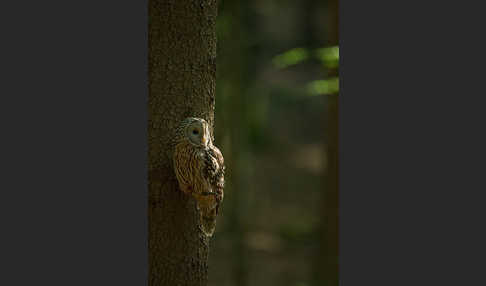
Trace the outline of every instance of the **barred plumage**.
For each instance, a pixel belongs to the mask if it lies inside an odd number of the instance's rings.
[[[223,199],[224,193],[224,160],[221,152],[217,147],[213,145],[209,129],[209,124],[203,119],[190,117],[185,119],[177,129],[173,141],[174,151],[173,160],[175,173],[181,190],[185,193],[194,197],[197,201],[197,205],[200,215],[200,222],[202,231],[208,236],[212,236],[216,223],[216,217],[219,211],[219,207]]]

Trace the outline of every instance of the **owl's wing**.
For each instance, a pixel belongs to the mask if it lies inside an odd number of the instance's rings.
[[[203,187],[199,191],[194,194],[197,200],[200,211],[200,217],[202,229],[206,235],[211,236],[214,231],[216,222],[216,217],[219,212],[219,208],[223,198],[224,176],[224,160],[220,150],[211,145],[199,153],[198,167],[200,171],[196,179],[200,183],[196,184]]]
[[[203,196],[211,196],[218,200],[217,196],[222,190],[224,186],[224,169],[221,152],[219,150],[211,148],[207,148],[200,151],[198,155],[197,166],[196,170],[200,170],[195,174],[195,184],[199,188],[194,192]]]
[[[205,193],[211,193],[215,192],[213,186],[213,182],[217,176],[218,172],[220,168],[217,158],[212,153],[211,149],[206,149],[201,152],[199,157],[200,169],[201,180],[204,180],[204,184],[206,185]]]
[[[211,156],[216,162],[218,166],[214,174],[214,179],[212,183],[213,187],[217,190],[214,191],[220,192],[222,193],[224,186],[224,171],[225,173],[224,159],[222,154],[220,150],[215,146],[211,146],[209,149],[209,152]]]
[[[211,148],[209,148],[211,154],[217,161],[222,171],[224,171],[224,159],[222,154],[220,150],[215,146],[211,146]]]
[[[214,194],[215,192],[216,208],[216,214],[218,214],[220,205],[223,200],[224,194],[224,174],[225,170],[224,159],[222,154],[220,150],[215,146],[211,145],[209,149],[210,156],[212,157],[213,161],[217,167],[213,173],[211,180],[211,184]]]

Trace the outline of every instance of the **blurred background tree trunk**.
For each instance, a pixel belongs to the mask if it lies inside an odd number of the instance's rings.
[[[197,216],[194,200],[182,194],[179,190],[173,170],[169,145],[173,130],[185,117],[192,116],[203,118],[214,126],[216,64],[216,29],[217,1],[159,0],[149,0],[149,95],[148,106],[149,116],[148,125],[149,147],[148,151],[149,211],[149,286],[164,285],[168,286],[181,285],[202,286],[207,284],[209,240],[197,228]]]
[[[321,246],[319,268],[317,272],[318,283],[315,285],[332,286],[339,286],[339,207],[338,184],[339,179],[338,172],[338,119],[339,117],[338,94],[331,94],[326,96],[327,100],[326,124],[327,128],[326,132],[327,136],[326,149],[326,172],[324,176],[324,189],[322,213]],[[338,0],[327,0],[327,11],[326,15],[327,21],[326,35],[327,37],[326,46],[329,47],[339,45],[339,17]],[[333,77],[338,75],[338,69],[327,69],[327,78]]]
[[[248,94],[248,88],[254,76],[250,72],[252,59],[248,52],[249,17],[248,12],[251,1],[222,1],[219,9],[224,12],[219,14],[219,19],[224,24],[219,26],[220,30],[218,57],[218,103],[221,108],[217,111],[216,117],[224,124],[218,125],[223,132],[218,133],[218,136],[224,135],[228,140],[220,140],[227,143],[222,146],[225,152],[225,161],[227,166],[226,179],[224,212],[227,227],[226,229],[231,242],[231,258],[228,262],[232,284],[236,286],[245,286],[249,285],[248,279],[249,265],[248,249],[245,243],[245,238],[247,234],[247,221],[252,219],[251,215],[249,197],[252,182],[251,171],[248,167],[249,154],[248,147],[248,129],[247,125],[249,109],[254,108],[255,102]]]

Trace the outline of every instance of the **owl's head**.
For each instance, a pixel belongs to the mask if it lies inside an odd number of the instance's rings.
[[[181,131],[184,133],[184,138],[188,140],[193,145],[206,147],[210,142],[211,139],[209,129],[209,125],[204,119],[191,117],[183,120],[182,125],[183,127]]]

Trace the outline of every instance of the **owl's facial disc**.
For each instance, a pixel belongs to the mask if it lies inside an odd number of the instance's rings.
[[[189,125],[187,131],[187,135],[191,143],[192,143],[199,146],[206,146],[207,142],[207,136],[205,136],[205,129],[202,123],[200,122],[194,122],[193,124]]]

